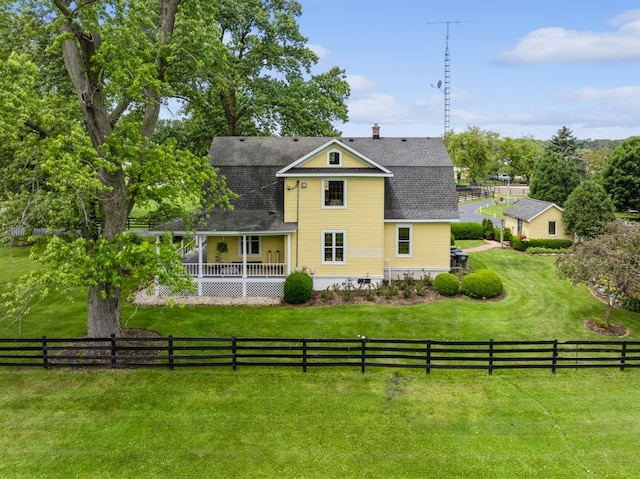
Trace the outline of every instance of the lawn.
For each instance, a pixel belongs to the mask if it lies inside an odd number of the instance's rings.
[[[631,478],[640,475],[640,407],[636,397],[640,371],[595,370],[527,371],[445,371],[369,370],[363,376],[358,369],[313,369],[306,373],[285,369],[242,368],[235,372],[226,369],[78,371],[0,370],[0,429],[0,477],[25,478],[139,478],[214,477],[237,478],[458,478]],[[490,267],[500,274],[506,286],[507,296],[499,301],[448,300],[413,306],[257,307],[122,308],[127,326],[153,329],[164,335],[354,337],[362,333],[372,337],[455,339],[602,339],[582,326],[584,319],[604,312],[605,306],[584,288],[555,278],[553,257],[536,257],[498,249],[470,254],[472,268]],[[56,296],[41,302],[22,322],[0,322],[0,337],[74,336],[85,332],[83,293],[77,290],[74,304]],[[0,250],[0,289],[18,273],[33,267],[24,249]],[[630,329],[629,339],[636,339],[639,315],[616,310],[612,320]]]

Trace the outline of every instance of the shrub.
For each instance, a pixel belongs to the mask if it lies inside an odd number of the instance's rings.
[[[434,290],[439,294],[446,296],[453,296],[459,293],[460,287],[460,282],[457,276],[451,273],[439,273],[435,278],[433,282]]]
[[[621,301],[621,305],[623,309],[628,311],[635,312],[640,312],[640,295],[634,292],[635,293],[628,293],[623,295]]]
[[[484,231],[483,227],[480,223],[472,222],[463,222],[459,223],[451,223],[451,231],[456,240],[483,239],[484,235]]]
[[[568,254],[573,251],[570,249],[556,249],[552,248],[534,247],[526,247],[526,252],[529,254]]]
[[[527,250],[533,247],[537,248],[556,249],[569,249],[572,245],[572,241],[565,239],[535,239],[531,238],[526,242],[526,246]]]
[[[514,249],[520,251],[525,251],[527,247],[527,246],[526,242],[523,242],[521,238],[519,236],[513,235],[510,240],[510,246]]]
[[[484,218],[482,221],[482,225],[485,239],[494,239],[495,237],[496,231],[494,226],[492,220],[488,219],[489,218]]]
[[[286,303],[293,304],[301,304],[307,302],[311,297],[313,290],[313,280],[309,275],[303,272],[294,272],[287,277],[284,284],[284,299]]]
[[[499,276],[493,270],[483,269],[468,275],[462,279],[461,290],[464,295],[473,298],[492,298],[498,296],[503,292],[504,288],[503,284]]]

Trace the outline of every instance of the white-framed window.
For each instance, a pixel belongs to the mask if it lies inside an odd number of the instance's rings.
[[[341,160],[342,156],[340,151],[332,150],[334,151],[329,151],[327,154],[327,165],[330,166],[340,166],[341,164]]]
[[[412,256],[412,229],[411,225],[396,225],[396,256],[401,257],[408,257]]]
[[[556,236],[557,234],[557,222],[555,221],[549,221],[548,224],[548,235],[551,236]]]
[[[322,263],[329,264],[331,263],[335,264],[337,263],[342,264],[346,262],[345,251],[346,253],[346,231],[340,230],[326,230],[322,232],[322,243],[323,247],[322,258]]]
[[[333,207],[342,208],[346,207],[346,180],[340,179],[332,179],[330,180],[323,180],[324,191],[323,196],[323,207]]]
[[[246,246],[247,256],[252,257],[257,257],[261,256],[261,236],[245,236],[245,242]],[[238,246],[239,256],[243,256],[245,248],[243,246],[242,236],[238,238]]]

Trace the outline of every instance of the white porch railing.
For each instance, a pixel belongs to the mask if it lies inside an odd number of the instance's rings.
[[[232,263],[204,263],[200,265],[197,263],[189,263],[185,265],[187,273],[198,278],[201,274],[204,277],[243,277],[243,264],[238,262]],[[284,277],[286,274],[285,263],[246,263],[246,273],[247,277]],[[200,266],[203,268],[200,273]]]

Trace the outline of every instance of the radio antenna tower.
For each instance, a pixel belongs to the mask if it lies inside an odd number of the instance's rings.
[[[436,85],[431,84],[431,86],[440,90],[444,93],[444,134],[446,135],[450,128],[450,90],[451,74],[450,53],[449,49],[450,29],[450,24],[459,24],[464,23],[460,20],[452,21],[448,19],[447,21],[437,22],[427,22],[430,24],[446,24],[446,38],[445,45],[444,68],[444,85],[442,80],[439,80]]]

